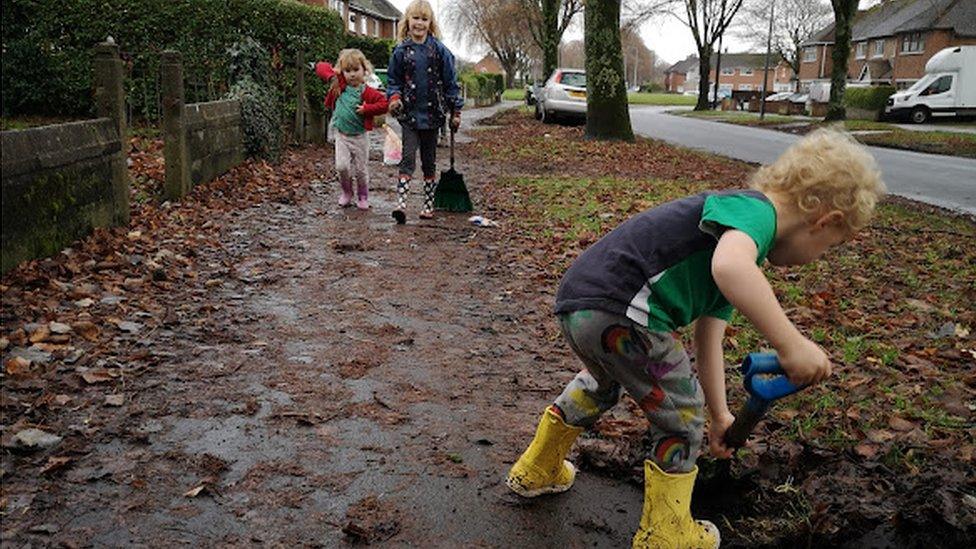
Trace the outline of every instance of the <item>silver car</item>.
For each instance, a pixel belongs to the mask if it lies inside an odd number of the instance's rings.
[[[547,123],[553,122],[560,117],[568,117],[585,118],[587,110],[586,79],[585,71],[578,69],[561,69],[556,69],[537,94],[535,114],[537,119]]]

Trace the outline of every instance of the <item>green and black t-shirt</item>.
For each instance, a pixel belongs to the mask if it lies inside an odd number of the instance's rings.
[[[757,265],[763,263],[773,244],[776,231],[776,214],[772,203],[760,192],[751,189],[719,192],[709,192],[666,203],[637,215],[616,228],[579,256],[564,276],[557,293],[555,310],[556,314],[587,309],[597,309],[623,315],[655,331],[671,331],[691,323],[703,315],[729,320],[733,309],[718,289],[711,274],[711,261],[718,239],[726,229],[736,229],[748,234],[755,242],[758,249]]]

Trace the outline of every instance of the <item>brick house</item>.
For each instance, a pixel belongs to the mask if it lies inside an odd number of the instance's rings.
[[[976,0],[887,0],[869,9],[859,12],[852,27],[851,53],[848,62],[848,82],[869,85],[889,84],[901,89],[907,88],[924,75],[925,63],[938,51],[951,46],[976,44]],[[799,78],[801,89],[807,91],[818,87],[822,89],[829,84],[832,65],[831,58],[835,29],[830,25],[803,43]]]
[[[721,73],[719,77],[719,90],[737,96],[758,95],[763,86],[763,74],[765,66],[765,53],[723,53],[721,57]],[[668,90],[677,93],[690,93],[697,94],[699,82],[699,62],[697,56],[690,56],[684,60],[670,67],[666,73],[666,86]],[[767,80],[768,92],[793,91],[793,72],[788,63],[773,56],[769,59],[771,64]],[[716,80],[716,67],[718,63],[718,54],[712,56],[710,78],[713,88]]]
[[[685,84],[688,72],[693,69],[697,71],[698,63],[698,58],[694,55],[690,55],[684,59],[670,66],[665,72],[665,91],[672,93],[697,92],[697,87],[694,89],[689,89]]]
[[[395,39],[398,22],[402,19],[402,13],[386,0],[302,0],[307,4],[326,7],[337,11],[345,23],[346,31],[352,34],[377,38]]]
[[[474,66],[474,71],[478,73],[505,74],[505,72],[497,58],[492,54],[487,54],[479,61]]]

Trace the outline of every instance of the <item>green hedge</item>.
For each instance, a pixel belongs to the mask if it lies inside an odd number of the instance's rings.
[[[159,54],[166,49],[176,49],[183,55],[186,102],[220,99],[228,90],[227,48],[247,35],[255,39],[271,53],[271,85],[286,116],[294,112],[294,55],[300,49],[306,51],[306,59],[334,59],[346,40],[339,14],[325,8],[306,5],[294,0],[58,0],[3,0],[2,5],[2,115],[53,115],[86,116],[93,112],[92,87],[93,46],[111,35],[119,45],[127,66],[126,91],[132,116],[154,120],[159,117]]]
[[[459,76],[460,85],[466,90],[466,97],[476,105],[492,104],[500,99],[501,95],[504,90],[504,75],[487,73],[463,72]]]
[[[846,107],[863,109],[876,111],[884,109],[887,98],[897,90],[892,86],[848,87],[845,88],[844,103]]]
[[[355,48],[361,50],[374,67],[380,69],[387,67],[391,54],[396,42],[392,40],[371,38],[352,35],[348,35],[345,41],[345,48]]]

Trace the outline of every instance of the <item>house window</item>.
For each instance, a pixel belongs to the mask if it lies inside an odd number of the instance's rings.
[[[883,57],[884,53],[885,41],[882,39],[874,41],[874,50],[873,57]]]
[[[357,15],[351,13],[349,16],[348,28],[349,32],[354,32],[356,31],[356,27]]]
[[[803,62],[816,62],[817,58],[816,46],[810,46],[803,49]]]
[[[735,74],[735,70],[732,68],[723,68],[721,72],[721,74],[726,76],[730,76]]]
[[[867,53],[867,42],[862,41],[856,44],[856,58],[861,59],[865,58]]]
[[[741,70],[741,74],[747,76],[752,76],[753,74],[753,69],[751,68],[746,68]]]
[[[368,19],[364,16],[360,16],[360,34],[365,35],[367,34],[367,29]]]
[[[740,84],[737,88],[741,91],[752,91],[752,85],[748,84]]]
[[[902,41],[902,45],[901,49],[902,53],[919,53],[923,51],[925,47],[924,43],[924,39],[921,32],[903,34]]]

